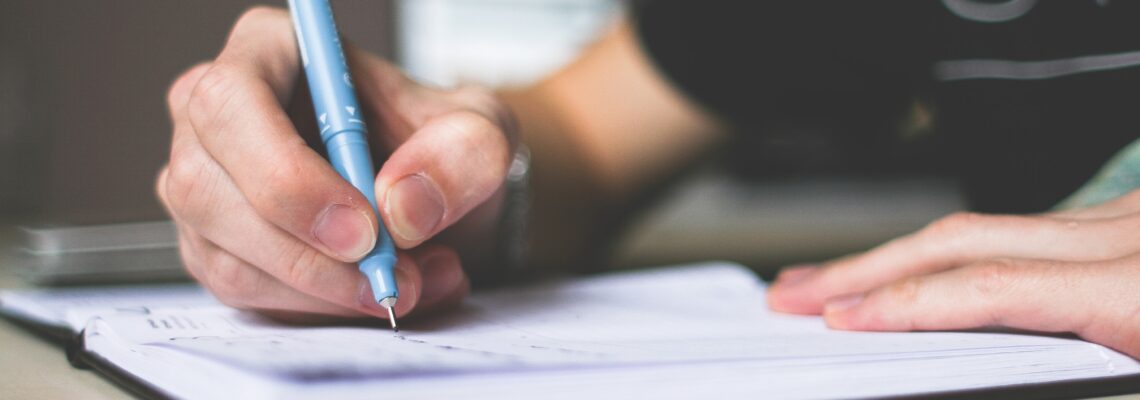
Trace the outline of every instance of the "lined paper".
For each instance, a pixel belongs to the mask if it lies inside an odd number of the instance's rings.
[[[748,269],[730,264],[714,263],[607,275],[589,279],[474,295],[462,308],[437,318],[405,322],[399,335],[379,324],[372,326],[302,327],[286,325],[220,306],[156,309],[146,314],[117,313],[92,320],[85,329],[88,350],[177,397],[305,398],[310,397],[361,398],[576,398],[688,398],[713,395],[717,398],[821,398],[882,396],[1140,373],[1137,362],[1104,347],[1074,339],[1016,334],[951,332],[911,333],[840,332],[828,330],[820,318],[772,313],[764,303],[764,285]]]

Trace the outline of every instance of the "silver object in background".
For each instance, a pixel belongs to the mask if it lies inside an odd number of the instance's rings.
[[[155,221],[102,225],[21,227],[22,238],[15,258],[19,264],[20,274],[31,283],[43,285],[74,285],[174,281],[187,280],[188,276],[183,269],[178,252],[176,229],[171,221]]]

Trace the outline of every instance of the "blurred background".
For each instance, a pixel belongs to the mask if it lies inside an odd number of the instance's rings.
[[[0,15],[0,176],[0,210],[8,221],[18,223],[89,223],[160,218],[164,216],[151,190],[154,176],[167,157],[170,131],[164,104],[164,90],[180,71],[217,53],[234,18],[253,2],[227,1],[186,2],[116,1],[41,1],[5,0]],[[351,36],[361,38],[368,48],[390,54],[391,44],[384,40],[391,25],[383,19],[369,20],[365,15],[387,15],[389,4],[353,1],[344,5],[364,9],[343,13],[351,22],[345,24]]]
[[[151,191],[152,178],[167,156],[170,128],[163,102],[165,90],[174,77],[194,63],[215,57],[233,21],[247,8],[258,3],[283,6],[285,1],[121,1],[3,0],[0,15],[0,217],[9,222],[48,221],[83,223],[160,218],[164,216]],[[334,1],[343,34],[370,51],[401,60],[415,77],[444,86],[466,81],[498,85],[528,83],[567,61],[608,22],[618,8],[611,0],[511,0],[465,1],[436,0],[386,1]]]
[[[259,3],[284,6],[284,1],[201,0],[192,2],[127,0],[117,1],[0,0],[0,225],[9,226],[27,224],[84,224],[165,219],[152,191],[153,178],[167,157],[170,131],[163,98],[168,85],[183,69],[217,54],[232,23],[244,9]],[[791,179],[742,184],[711,166],[680,184],[660,203],[636,220],[614,255],[618,264],[639,265],[707,259],[731,259],[757,266],[828,257],[863,248],[918,227],[933,218],[962,207],[953,182],[924,176]],[[525,85],[564,65],[623,14],[620,0],[401,0],[361,1],[333,0],[342,33],[362,47],[397,60],[413,77],[436,84],[479,83],[494,86]]]

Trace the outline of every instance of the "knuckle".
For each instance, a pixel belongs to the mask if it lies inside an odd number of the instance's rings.
[[[462,147],[470,150],[472,155],[478,156],[478,161],[484,168],[494,168],[495,176],[504,174],[511,160],[508,152],[509,144],[499,125],[484,115],[474,112],[458,112],[453,117],[450,122],[458,135],[457,140]]]
[[[256,187],[247,191],[247,197],[250,204],[263,216],[273,219],[280,217],[298,215],[296,205],[305,203],[299,200],[311,195],[313,191],[312,180],[306,176],[306,172],[302,168],[303,163],[293,161],[294,156],[287,153],[277,156],[278,160],[260,181],[256,183]]]
[[[184,72],[173,81],[167,92],[167,103],[170,110],[173,111],[181,109],[187,105],[192,90],[196,85],[201,75],[201,69],[209,69],[209,64],[201,64]]]
[[[165,183],[165,188],[158,188],[166,194],[163,197],[173,211],[179,211],[183,210],[186,204],[184,200],[191,194],[195,192],[195,188],[198,183],[202,168],[196,163],[189,162],[183,157],[177,156],[172,158],[171,162],[167,168]]]
[[[319,288],[323,286],[321,280],[323,276],[322,271],[325,258],[319,251],[308,246],[301,246],[300,250],[293,252],[293,256],[284,262],[286,266],[285,275],[285,282],[290,286],[306,293],[314,293],[315,289]]]
[[[923,278],[919,277],[909,277],[890,284],[886,289],[885,293],[888,299],[892,302],[896,302],[900,304],[913,304],[919,302],[923,287]]]
[[[194,160],[199,157],[180,156],[173,157],[167,169],[165,175],[165,188],[159,188],[160,192],[165,193],[162,197],[172,212],[184,217],[192,214],[195,209],[209,206],[209,200],[214,192],[213,187],[215,178],[208,173],[210,169],[199,160]]]
[[[995,259],[983,263],[967,267],[967,278],[973,290],[978,294],[984,296],[994,296],[1002,293],[1008,290],[1018,278],[1020,269],[1018,264],[1014,260],[1008,259]]]
[[[923,229],[923,232],[928,235],[947,236],[955,236],[963,233],[974,226],[980,223],[987,217],[982,214],[971,212],[956,212],[933,222]]]
[[[202,74],[195,86],[191,90],[189,98],[186,103],[187,113],[191,122],[200,133],[212,133],[212,122],[224,116],[224,111],[228,109],[229,103],[234,97],[235,91],[240,88],[243,78],[242,73],[235,68],[220,64],[215,64]]]
[[[261,275],[255,271],[249,266],[235,257],[220,250],[216,250],[205,256],[208,264],[204,283],[217,298],[225,304],[234,307],[247,307],[251,305],[257,289],[261,284]]]

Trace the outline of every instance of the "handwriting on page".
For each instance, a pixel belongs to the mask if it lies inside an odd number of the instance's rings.
[[[1072,339],[995,333],[869,333],[829,331],[819,318],[770,313],[764,303],[764,286],[742,267],[718,263],[587,278],[572,282],[475,294],[462,308],[437,318],[409,320],[398,336],[378,321],[372,326],[290,326],[224,307],[161,308],[147,313],[113,313],[86,324],[85,348],[177,398],[373,398],[378,393],[400,399],[481,398],[500,400],[516,398],[694,398],[716,393],[719,398],[808,398],[869,397],[1140,373],[1140,363],[1100,346]]]
[[[840,333],[826,330],[818,319],[768,313],[761,286],[751,275],[736,268],[702,268],[671,271],[657,275],[617,276],[583,282],[481,295],[450,315],[409,325],[400,335],[377,327],[302,327],[281,325],[254,315],[222,308],[117,317],[116,331],[133,342],[194,355],[252,371],[303,381],[416,374],[646,364],[794,358],[797,365],[832,364],[845,360],[886,360],[1030,351],[1058,346],[1049,338],[1010,337],[1009,347],[1001,349],[1002,338],[990,335],[971,344],[971,335],[923,334],[874,334]]]
[[[75,333],[79,332],[90,318],[118,313],[139,314],[147,314],[151,309],[162,308],[195,308],[205,306],[215,306],[220,304],[203,289],[197,285],[181,284],[169,284],[139,287],[132,287],[56,288],[4,291],[0,293],[0,301],[7,312],[23,316],[29,320],[53,326],[70,327]]]

